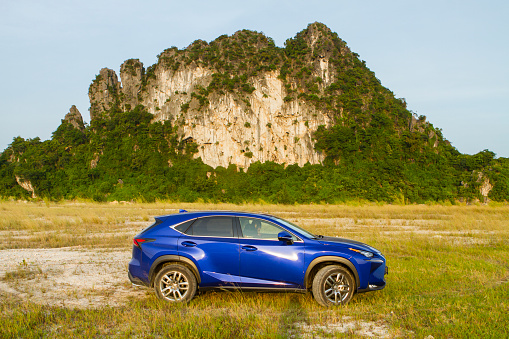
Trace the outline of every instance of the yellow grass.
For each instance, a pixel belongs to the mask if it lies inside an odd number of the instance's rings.
[[[0,206],[0,249],[33,248],[52,248],[74,246],[90,250],[97,248],[130,252],[133,236],[152,223],[154,216],[175,213],[181,208],[188,210],[239,210],[274,214],[291,221],[317,234],[345,237],[365,242],[381,250],[386,257],[390,271],[387,287],[382,291],[356,295],[350,304],[345,308],[325,309],[317,305],[309,294],[269,294],[216,292],[199,295],[188,305],[168,305],[157,300],[152,292],[126,300],[125,305],[86,310],[77,310],[53,306],[43,306],[19,299],[7,293],[0,292],[0,322],[4,324],[0,331],[0,337],[70,337],[106,336],[121,337],[201,337],[205,338],[240,337],[266,338],[281,337],[366,337],[365,327],[371,327],[373,336],[422,338],[432,334],[435,338],[504,337],[509,320],[509,204],[465,206],[421,205],[304,205],[296,206],[256,204],[245,205],[165,202],[124,204],[77,202],[45,203],[1,201]],[[15,279],[45,279],[44,274],[35,268],[25,271],[20,267],[17,271],[7,272],[0,280],[15,287]],[[115,294],[97,291],[89,293],[105,293],[104,298],[114,298]],[[129,288],[126,277],[125,288]]]
[[[394,234],[411,236],[416,234],[456,241],[461,238],[481,242],[496,241],[509,238],[509,205],[490,206],[394,205],[379,205],[375,204],[359,206],[337,205],[280,205],[250,204],[246,205],[191,203],[174,203],[160,202],[148,204],[140,203],[119,204],[80,202],[44,203],[2,201],[0,205],[0,249],[75,246],[131,247],[130,238],[152,223],[154,216],[175,213],[181,208],[191,211],[198,210],[225,210],[248,211],[273,214],[296,223],[317,234],[354,237],[360,240],[373,240],[382,235],[386,237]]]

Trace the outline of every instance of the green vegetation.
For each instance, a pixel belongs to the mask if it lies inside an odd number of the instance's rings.
[[[488,181],[493,186],[488,199],[499,201],[509,200],[509,158],[496,159],[494,153],[487,150],[472,156],[461,154],[444,139],[441,132],[421,116],[417,118],[407,109],[405,99],[397,99],[391,91],[384,87],[356,53],[351,52],[344,41],[322,24],[316,23],[286,41],[284,49],[277,47],[272,40],[257,32],[242,30],[231,36],[222,35],[210,43],[199,40],[183,50],[172,47],[159,55],[157,63],[142,72],[142,93],[156,76],[158,66],[175,72],[186,64],[212,69],[212,79],[207,86],[195,86],[188,101],[180,106],[183,113],[195,110],[197,116],[207,107],[213,95],[231,93],[250,110],[249,94],[254,91],[253,80],[267,72],[277,71],[286,89],[285,101],[306,102],[334,119],[329,129],[321,125],[314,134],[316,151],[323,153],[326,157],[323,165],[287,166],[270,162],[253,164],[247,169],[239,169],[235,166],[212,168],[193,156],[199,148],[192,140],[181,140],[176,131],[185,121],[181,115],[174,123],[150,123],[152,116],[141,106],[135,107],[123,106],[114,88],[110,89],[116,101],[108,111],[97,117],[82,132],[63,121],[50,140],[16,138],[0,156],[0,197],[28,198],[32,195],[17,184],[16,177],[30,182],[39,198],[60,199],[86,198],[101,201],[126,200],[153,201],[157,199],[169,199],[179,201],[244,202],[261,200],[273,203],[336,203],[359,199],[395,203],[449,202],[484,200],[479,188]],[[320,75],[320,63],[326,57],[335,77],[327,82]],[[126,66],[132,72],[138,61],[134,60]],[[252,159],[255,155],[246,147],[244,155]],[[250,128],[252,123],[246,122],[244,128]],[[102,79],[97,75],[96,83]]]
[[[55,131],[51,140],[15,138],[11,146],[0,155],[0,195],[27,199],[32,195],[16,183],[16,176],[31,182],[38,197],[54,199],[88,198],[98,201],[129,200],[153,201],[157,199],[166,199],[189,202],[199,199],[214,202],[255,202],[259,200],[274,203],[335,203],[361,199],[373,201],[420,203],[424,202],[482,198],[479,193],[479,172],[484,174],[494,186],[489,197],[494,200],[508,200],[509,176],[509,160],[495,159],[493,152],[485,151],[473,156],[459,154],[453,150],[439,153],[425,144],[414,142],[411,134],[402,139],[383,133],[384,129],[368,128],[364,130],[351,127],[335,126],[330,131],[320,127],[317,132],[317,149],[327,153],[325,165],[286,166],[270,162],[254,162],[248,169],[239,171],[236,166],[213,168],[192,157],[198,146],[190,140],[180,140],[176,132],[177,127],[167,123],[150,123],[152,116],[140,106],[129,112],[111,111],[107,119],[97,118],[82,132],[65,122]],[[244,156],[251,158],[254,154],[247,150]]]

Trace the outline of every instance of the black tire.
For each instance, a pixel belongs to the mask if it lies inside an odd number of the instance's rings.
[[[341,266],[333,265],[323,267],[319,270],[313,280],[312,289],[312,293],[315,300],[321,305],[327,307],[347,304],[351,299],[355,291],[355,280],[349,270]]]
[[[178,264],[170,264],[163,267],[157,274],[154,280],[154,288],[158,298],[168,302],[188,302],[195,296],[197,288],[197,283],[196,278],[192,272],[185,266]]]

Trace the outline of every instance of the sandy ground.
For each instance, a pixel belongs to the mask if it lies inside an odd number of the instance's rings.
[[[65,248],[39,249],[9,249],[0,251],[0,292],[13,295],[25,299],[29,299],[35,303],[71,307],[86,308],[101,307],[106,305],[115,306],[122,305],[130,297],[141,297],[147,293],[148,289],[133,287],[127,277],[127,268],[131,255],[130,250],[98,250],[82,249],[78,247],[67,247]]]
[[[298,338],[308,338],[310,339],[325,338],[321,336],[329,337],[337,333],[354,335],[358,337],[379,338],[391,338],[395,336],[390,335],[388,327],[382,321],[376,322],[354,320],[349,316],[338,319],[342,322],[334,323],[330,323],[322,325],[317,324],[313,325],[309,325],[304,323],[297,323],[296,326]],[[293,334],[289,337],[296,337]]]

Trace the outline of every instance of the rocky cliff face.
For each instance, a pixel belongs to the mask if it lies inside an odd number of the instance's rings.
[[[135,107],[139,102],[138,97],[140,94],[142,86],[142,82],[144,71],[143,64],[137,59],[129,59],[122,64],[120,70],[120,74],[122,85],[121,91],[122,95],[122,105],[123,109],[128,110]]]
[[[198,67],[193,69],[187,69],[177,72],[161,69],[156,70],[156,81],[152,82],[149,93],[141,102],[154,116],[154,121],[169,121],[179,126],[179,133],[184,140],[191,140],[199,144],[197,155],[207,164],[213,167],[221,166],[226,167],[231,163],[241,167],[248,167],[254,161],[273,161],[279,163],[303,165],[308,162],[315,164],[323,160],[323,156],[314,151],[312,134],[319,125],[329,125],[330,118],[304,102],[283,102],[287,92],[282,82],[278,77],[278,72],[269,72],[251,82],[255,90],[243,100],[231,93],[210,96],[208,104],[200,109],[198,100],[191,100],[191,94],[196,86],[206,87],[211,80],[211,72]],[[185,113],[181,107],[190,101],[189,107]]]
[[[98,116],[100,114],[112,108],[118,99],[118,96],[121,85],[119,82],[115,71],[107,68],[103,68],[89,87],[89,97],[91,105],[90,110],[90,114],[91,120]]]
[[[15,176],[16,181],[22,188],[31,193],[31,197],[34,199],[38,197],[37,196],[35,193],[35,189],[30,181],[23,178],[19,176]]]
[[[257,32],[239,31],[230,37],[222,36],[210,43],[199,40],[183,50],[167,49],[157,57],[160,61],[146,70],[138,59],[127,60],[120,66],[120,83],[114,70],[103,68],[89,89],[91,120],[115,106],[124,111],[141,104],[154,116],[153,120],[176,125],[181,140],[194,141],[198,146],[197,156],[205,163],[214,167],[234,164],[244,168],[257,161],[304,165],[322,163],[324,155],[314,150],[313,134],[321,124],[328,128],[335,121],[359,121],[359,125],[366,124],[371,118],[367,112],[375,99],[382,102],[392,94],[363,92],[356,89],[378,81],[342,41],[323,24],[315,23],[289,41],[285,49],[276,48],[270,39]],[[394,116],[395,121],[411,131],[425,128],[403,108],[409,116]],[[356,68],[366,68],[368,76],[357,73]],[[348,91],[358,93],[356,97],[346,96]]]
[[[143,84],[145,70],[140,60],[130,59],[122,64],[120,70],[121,84],[114,70],[103,68],[89,89],[91,119],[113,107],[116,101],[120,99],[122,109],[127,110],[141,103],[154,117],[154,121],[169,122],[178,126],[181,139],[195,142],[198,146],[198,153],[194,155],[201,158],[203,162],[213,167],[221,166],[226,167],[231,164],[246,168],[252,163],[258,161],[272,161],[279,163],[303,165],[307,163],[316,164],[324,160],[324,155],[314,150],[313,133],[319,125],[329,126],[332,118],[327,114],[302,100],[284,101],[288,94],[288,87],[280,78],[277,70],[262,73],[250,79],[249,83],[254,89],[251,93],[241,96],[236,93],[212,93],[203,105],[192,95],[202,88],[207,88],[213,79],[214,70],[193,63],[175,70],[159,63],[152,70],[151,76],[147,78]],[[325,80],[322,87],[331,83],[336,75],[329,68],[326,52],[314,62],[315,74]],[[316,42],[318,33],[312,32],[308,37],[312,47]]]

